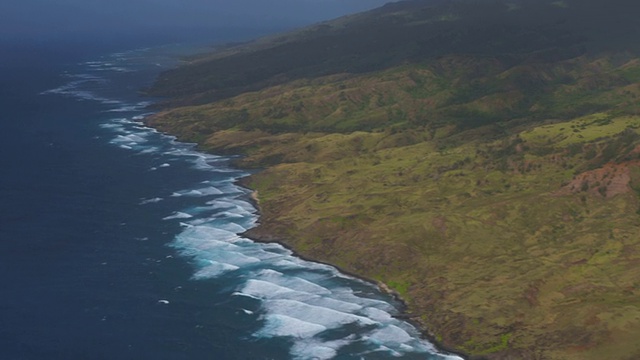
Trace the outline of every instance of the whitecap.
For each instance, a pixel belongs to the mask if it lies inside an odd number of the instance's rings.
[[[310,293],[326,295],[332,294],[330,290],[319,285],[298,277],[290,276],[285,276],[281,273],[277,271],[269,269],[264,269],[257,274],[257,278],[275,283],[276,284],[300,291]]]
[[[399,345],[407,342],[413,339],[406,331],[402,329],[397,326],[389,324],[384,327],[376,330],[370,335],[364,338],[376,344],[394,345],[398,346]]]
[[[237,270],[239,267],[231,264],[218,262],[210,261],[210,264],[204,267],[199,269],[193,276],[194,279],[203,279],[219,277],[221,275],[225,273]]]
[[[238,224],[232,222],[228,222],[230,223],[223,224],[218,227],[222,229],[233,233],[238,234],[246,231],[247,229]]]
[[[121,124],[113,123],[106,123],[98,125],[102,128],[106,129],[110,129],[117,132],[123,132],[124,130],[124,129]]]
[[[193,226],[179,234],[176,238],[176,242],[179,244],[206,244],[212,241],[217,241],[232,242],[240,237],[237,234],[232,232],[207,226]]]
[[[155,198],[146,199],[140,200],[142,201],[138,204],[143,205],[152,203],[156,203],[162,201],[163,199],[159,197],[155,197]]]
[[[213,200],[207,201],[206,204],[211,206],[210,207],[213,209],[230,209],[236,206],[234,202],[229,201],[222,199],[215,199]]]
[[[236,213],[233,213],[228,211],[224,211],[215,215],[215,218],[225,218],[229,219],[238,218],[244,218],[244,215]]]
[[[417,350],[413,347],[406,344],[401,344],[398,348],[404,352],[412,352]]]
[[[279,268],[286,269],[300,269],[304,268],[303,266],[292,261],[288,259],[283,259],[276,261],[271,264]]]
[[[356,303],[340,300],[329,297],[324,296],[322,297],[315,297],[308,300],[307,301],[309,304],[324,307],[343,312],[356,312],[362,309],[363,307]]]
[[[305,321],[282,314],[268,314],[264,316],[265,324],[262,329],[254,334],[257,337],[285,337],[306,338],[314,336],[326,330],[325,326]]]
[[[138,105],[125,105],[118,108],[107,110],[107,112],[132,112],[140,109],[140,106]]]
[[[174,214],[163,218],[163,220],[179,219],[183,219],[192,218],[193,216],[189,214],[182,212],[175,212]]]
[[[157,147],[148,147],[143,149],[138,153],[142,154],[145,154],[154,153],[158,152],[159,148]]]
[[[285,287],[277,285],[273,283],[261,280],[253,279],[249,279],[246,283],[242,289],[241,289],[240,293],[253,296],[251,297],[262,299],[273,298],[277,298],[286,295],[291,295],[297,292],[292,289]]]
[[[344,325],[350,324],[371,325],[376,324],[372,320],[365,317],[318,306],[311,305],[297,300],[281,299],[272,299],[264,302],[263,306],[266,310],[268,314],[280,314],[306,322],[321,325],[328,329],[336,329]]]
[[[219,195],[223,194],[220,190],[214,187],[208,187],[206,188],[195,189],[189,190],[184,190],[178,191],[173,193],[172,196],[176,197],[183,196],[198,197],[202,196]]]
[[[148,140],[143,137],[147,134],[137,133],[130,133],[126,135],[117,135],[116,138],[111,141],[113,143],[138,143],[145,142]]]
[[[382,323],[395,321],[391,314],[383,310],[373,307],[368,307],[364,309],[363,308],[362,314],[374,320]]]
[[[245,297],[257,300],[260,300],[260,298],[253,296],[252,295],[239,292],[234,292],[230,295],[234,296],[238,296]]]
[[[313,339],[306,339],[295,343],[291,350],[291,354],[294,359],[298,359],[305,360],[309,359],[318,360],[333,359],[338,353],[339,349],[350,343],[351,341],[338,340],[336,341],[327,341],[317,340]]]

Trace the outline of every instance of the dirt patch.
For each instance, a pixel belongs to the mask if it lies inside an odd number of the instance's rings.
[[[556,194],[563,195],[575,194],[583,192],[594,194],[607,198],[611,198],[617,195],[627,193],[632,191],[630,184],[631,178],[631,167],[640,165],[640,161],[632,161],[619,164],[615,164],[609,163],[600,168],[584,172],[578,175],[570,182],[561,188]]]

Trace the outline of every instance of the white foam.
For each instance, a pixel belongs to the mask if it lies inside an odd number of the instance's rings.
[[[121,124],[113,123],[106,123],[98,125],[102,128],[108,129],[112,129],[114,131],[121,132],[125,131],[124,130]]]
[[[320,325],[328,329],[335,329],[344,325],[356,323],[362,325],[373,325],[376,323],[365,317],[339,311],[327,308],[311,305],[296,300],[282,299],[265,300],[264,306],[269,314],[279,314],[294,318],[302,321]]]
[[[325,326],[305,321],[282,314],[268,314],[264,316],[265,324],[262,329],[255,333],[255,336],[260,337],[283,337],[306,338],[312,337],[326,330]]]
[[[211,206],[212,209],[230,209],[235,207],[237,205],[233,202],[222,199],[215,199],[213,200],[207,201],[206,204]]]
[[[170,195],[173,197],[188,196],[200,196],[203,194],[194,190],[183,190],[181,191],[174,192]]]
[[[271,263],[275,266],[279,268],[286,269],[300,269],[304,268],[303,266],[299,264],[288,259],[282,259]]]
[[[159,148],[157,147],[147,147],[140,151],[141,154],[155,153],[158,152]]]
[[[192,218],[193,216],[189,214],[182,212],[175,212],[174,214],[163,218],[163,220],[179,219],[183,219]]]
[[[80,100],[96,101],[100,102],[104,104],[119,104],[119,101],[98,96],[90,91],[77,89],[78,87],[90,80],[81,80],[79,81],[74,81],[70,83],[57,88],[52,89],[44,91],[39,94],[43,95],[47,95],[54,94],[76,98]]]
[[[251,241],[247,240],[247,243],[242,242],[242,238],[235,244],[240,244],[243,248],[243,252],[248,255],[257,258],[266,263],[263,265],[268,268],[272,262],[282,258],[283,255],[274,252],[268,251],[260,246]]]
[[[138,143],[145,142],[148,140],[143,137],[147,134],[139,133],[129,133],[131,134],[123,135],[117,135],[112,141],[112,143],[134,143],[132,144]]]
[[[381,350],[385,352],[394,357],[401,357],[402,355],[402,354],[395,350],[389,347],[383,345],[379,345],[377,349],[378,351]]]
[[[324,297],[316,297],[312,298],[307,301],[310,304],[324,307],[343,312],[357,312],[363,308],[360,304],[340,300],[331,298],[326,296]]]
[[[331,294],[331,291],[321,286],[304,279],[297,277],[286,276],[282,273],[271,269],[266,269],[259,271],[256,275],[256,277],[264,280],[296,290],[309,293],[322,294],[326,295]]]
[[[230,222],[219,226],[219,228],[235,233],[236,234],[238,234],[244,232],[248,229],[236,223]]]
[[[464,359],[458,356],[446,354],[441,354],[441,355],[444,359],[457,360],[464,360]]]
[[[167,163],[164,163],[158,166],[161,168],[170,167],[171,165]]]
[[[127,68],[121,67],[111,67],[109,68],[105,68],[105,70],[113,71],[118,72],[132,72],[133,70]]]
[[[266,299],[284,299],[302,301],[310,305],[322,307],[342,312],[346,312],[353,313],[362,309],[361,305],[355,303],[343,301],[312,293],[295,290],[287,287],[261,280],[251,279],[245,285],[241,291],[257,298]]]
[[[158,130],[142,125],[143,126],[137,125],[131,127],[137,130],[140,130],[146,133],[152,133],[157,134]],[[131,118],[131,122],[134,124],[139,124],[142,122],[133,120],[140,120],[144,119],[144,116],[135,116]]]
[[[238,292],[234,292],[230,295],[234,296],[238,296],[245,297],[257,300],[260,300],[260,298],[252,296],[253,295]]]
[[[218,215],[220,217],[252,217],[256,213],[256,209],[252,205],[247,202],[242,201],[238,200],[231,202],[223,200],[219,200],[215,200],[205,203],[213,210],[219,210]]]
[[[250,295],[253,297],[261,299],[272,298],[278,298],[284,295],[292,295],[299,292],[292,289],[274,284],[263,280],[249,279],[240,292],[243,294]]]
[[[258,259],[245,256],[240,253],[227,252],[214,254],[210,253],[205,253],[194,251],[185,251],[180,252],[184,255],[190,256],[201,259],[198,263],[200,267],[194,276],[194,278],[200,279],[217,277],[224,273],[235,270],[252,264],[259,263]]]
[[[242,244],[235,240],[237,237],[229,239],[221,238],[216,238],[212,237],[208,238],[192,238],[190,244],[195,248],[202,250],[211,251],[212,254],[218,252],[225,251],[231,253],[239,253],[243,252],[244,248]],[[197,225],[193,228],[197,231]]]
[[[191,152],[190,156],[195,156],[196,158],[194,161],[196,169],[205,170],[210,170],[215,169],[211,164],[217,162],[222,158],[219,156],[217,156],[195,152]],[[218,171],[223,171],[223,169],[216,169]]]
[[[362,312],[362,314],[374,320],[382,323],[389,322],[393,321],[395,319],[389,313],[383,310],[373,307],[366,307]]]
[[[191,226],[190,228],[184,231],[176,237],[176,240],[181,243],[187,244],[191,246],[198,245],[202,245],[217,241],[232,243],[240,237],[237,234],[232,232],[207,226]]]
[[[398,348],[404,352],[412,352],[417,350],[413,347],[406,344],[401,344]]]
[[[138,105],[125,105],[118,108],[107,110],[107,112],[132,112],[140,109],[142,107]]]
[[[252,264],[259,263],[262,261],[257,258],[245,255],[240,252],[233,252],[225,251],[221,252],[212,254],[207,254],[207,257],[217,259],[223,260],[229,263],[241,266],[242,265],[247,265]]]
[[[219,276],[225,273],[237,270],[240,267],[232,264],[210,261],[210,264],[198,270],[193,276],[194,279],[201,279],[214,278]]]
[[[311,339],[304,339],[306,340],[296,342],[290,351],[294,359],[308,360],[309,359],[319,360],[332,359],[336,356],[340,348],[350,343],[350,341],[326,341]]]
[[[402,329],[397,326],[391,324],[384,327],[373,332],[367,339],[377,344],[394,345],[398,346],[399,345],[407,342],[413,339],[406,331]]]
[[[240,214],[227,211],[226,211],[216,214],[216,218],[242,218],[245,216],[242,214]]]
[[[144,199],[138,204],[143,205],[152,203],[156,203],[162,201],[163,199],[159,197],[155,197],[155,198],[148,199]]]
[[[223,194],[220,190],[214,187],[207,187],[205,188],[196,189],[188,190],[184,190],[178,191],[173,193],[172,196],[176,197],[183,196],[198,197],[202,196],[219,195]]]

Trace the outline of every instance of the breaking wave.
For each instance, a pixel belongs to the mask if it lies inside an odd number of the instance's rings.
[[[371,359],[395,357],[406,359],[461,359],[455,356],[439,353],[433,345],[421,338],[419,331],[410,324],[395,317],[398,313],[397,304],[374,285],[341,273],[333,267],[300,259],[282,245],[257,243],[240,235],[257,224],[259,214],[249,201],[250,191],[236,185],[236,180],[250,174],[229,166],[232,158],[199,153],[192,144],[179,143],[174,137],[162,134],[143,125],[143,111],[148,102],[131,103],[102,95],[100,90],[111,83],[104,74],[131,71],[136,67],[127,63],[128,53],[120,53],[105,61],[85,62],[86,73],[68,76],[70,83],[43,93],[75,97],[81,100],[94,100],[110,106],[106,111],[124,115],[105,122],[99,126],[109,143],[133,154],[149,157],[154,164],[149,170],[166,172],[197,171],[207,175],[207,180],[197,182],[186,188],[176,188],[138,201],[140,206],[167,206],[167,202],[177,206],[158,221],[175,222],[181,229],[169,246],[192,264],[194,281],[225,278],[235,285],[221,290],[242,309],[239,315],[255,322],[255,329],[248,341],[263,339],[283,339],[290,345],[289,352],[293,359],[330,359],[334,358]]]

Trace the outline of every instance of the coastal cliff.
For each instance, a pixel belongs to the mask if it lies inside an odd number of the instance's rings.
[[[640,356],[640,296],[640,126],[640,59],[635,42],[640,31],[632,18],[639,6],[625,1],[486,1],[405,1],[294,32],[219,49],[216,53],[194,57],[188,65],[163,74],[149,93],[167,97],[166,108],[147,120],[149,124],[214,153],[244,154],[237,165],[262,169],[243,182],[258,193],[261,213],[260,226],[248,232],[253,238],[284,243],[305,257],[331,263],[347,271],[384,283],[407,302],[407,317],[420,324],[440,345],[480,359],[633,359]]]

